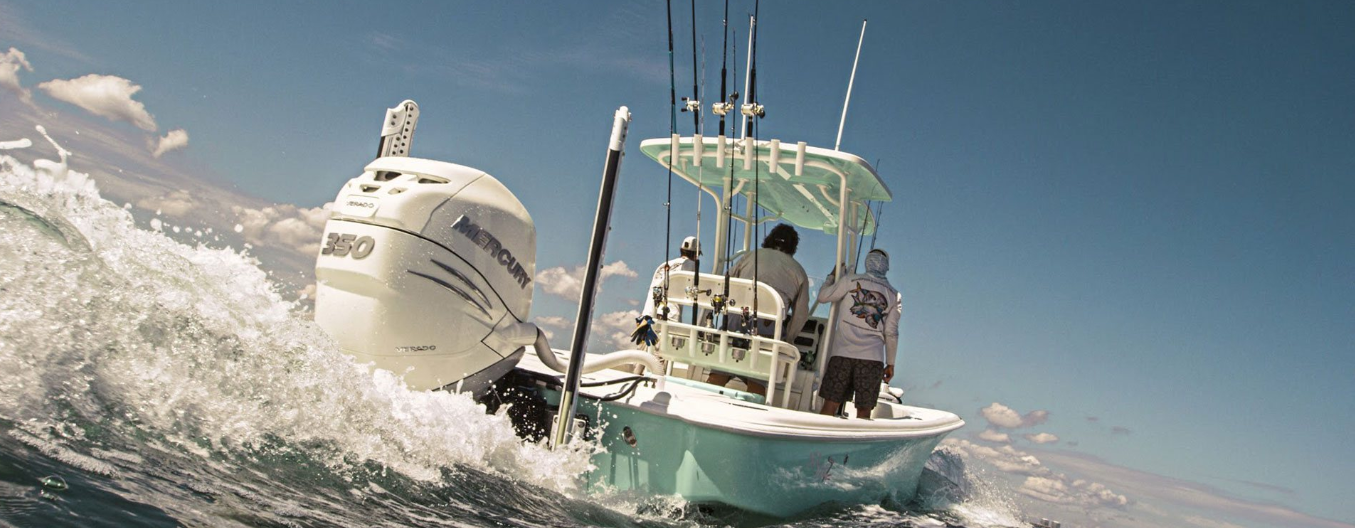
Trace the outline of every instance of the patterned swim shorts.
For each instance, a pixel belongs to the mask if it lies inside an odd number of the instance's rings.
[[[850,395],[855,395],[855,408],[873,410],[877,403],[881,383],[883,379],[884,364],[879,361],[866,360],[834,356],[830,358],[824,373],[824,377],[818,395],[827,400],[844,403]]]

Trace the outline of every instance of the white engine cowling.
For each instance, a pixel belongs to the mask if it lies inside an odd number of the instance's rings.
[[[478,393],[515,366],[524,349],[499,337],[495,329],[507,329],[528,318],[532,299],[535,258],[535,226],[528,213],[515,196],[495,178],[479,170],[445,162],[394,156],[379,158],[369,164],[362,175],[347,182],[335,200],[316,265],[317,289],[316,320],[338,343],[344,352],[401,376],[411,388],[421,390],[445,388]]]

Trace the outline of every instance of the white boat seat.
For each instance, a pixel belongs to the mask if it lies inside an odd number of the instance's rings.
[[[774,335],[770,337],[744,334],[738,331],[726,331],[674,321],[657,321],[654,328],[660,339],[653,350],[661,358],[768,382],[767,402],[775,402],[779,384],[782,408],[788,404],[790,375],[800,360],[800,351],[793,345],[781,340],[783,321],[781,296],[768,285],[747,279],[729,278],[728,310],[741,313],[745,306],[752,308],[755,294],[757,301],[756,318],[774,322]],[[669,278],[668,303],[694,307],[698,312],[714,310],[716,296],[724,296],[725,278],[720,275],[699,273],[699,287],[697,272],[673,272]]]

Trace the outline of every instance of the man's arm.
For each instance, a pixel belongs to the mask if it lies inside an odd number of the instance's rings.
[[[835,280],[834,274],[830,273],[821,286],[818,292],[817,301],[822,304],[836,302],[842,299],[848,291],[847,285],[851,282],[846,280],[840,281]]]
[[[886,365],[891,368],[895,363],[899,339],[899,327],[901,319],[901,294],[896,294],[896,298],[886,318],[884,328]]]

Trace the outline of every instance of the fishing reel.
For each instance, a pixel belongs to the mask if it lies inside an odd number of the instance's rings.
[[[750,308],[747,306],[743,306],[741,313],[742,316],[740,324],[740,331],[746,335],[751,335],[755,326],[753,317]]]
[[[712,289],[706,289],[702,290],[694,286],[689,286],[685,288],[685,293],[689,296],[695,299],[698,294],[710,295],[714,292]]]
[[[729,95],[728,101],[713,103],[712,106],[712,110],[713,114],[722,117],[726,116],[730,111],[734,109],[734,103],[739,97],[739,92],[734,92]]]
[[[729,308],[736,307],[736,301],[721,294],[715,294],[712,300],[712,311],[718,314],[725,313],[726,309]]]
[[[680,110],[683,112],[699,112],[701,104],[699,100],[694,99],[690,99],[687,97],[682,97],[682,101],[684,102],[684,106]]]
[[[761,118],[765,117],[765,109],[764,105],[756,103],[746,103],[741,106],[741,114],[747,117],[756,117]]]

